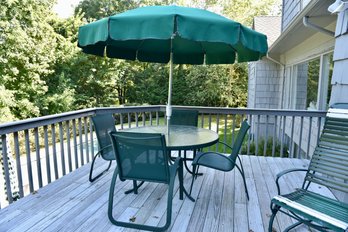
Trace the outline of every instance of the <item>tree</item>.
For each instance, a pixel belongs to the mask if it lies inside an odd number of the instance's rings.
[[[0,124],[4,122],[11,121],[15,120],[16,119],[12,113],[11,112],[11,107],[15,106],[14,91],[7,90],[3,85],[0,85]]]
[[[80,51],[74,59],[73,64],[74,73],[71,78],[75,87],[76,95],[77,98],[76,103],[80,108],[86,107],[105,106],[124,104],[126,101],[128,88],[133,85],[132,79],[137,69],[137,62],[131,62],[115,59],[111,59],[104,57],[100,57],[84,54]],[[137,7],[142,2],[138,1],[103,0],[99,1],[87,0],[83,0],[77,7],[75,11],[75,15],[82,14],[86,22],[90,22],[118,13]]]
[[[46,106],[46,96],[49,91],[48,81],[55,78],[55,65],[65,60],[67,55],[71,52],[71,44],[67,43],[64,37],[56,32],[53,26],[58,17],[51,11],[55,0],[42,1],[36,0],[1,0],[0,21],[0,27],[1,31],[0,38],[0,63],[1,61],[0,75],[2,83],[6,90],[11,91],[14,100],[13,104],[7,106],[11,111],[12,118],[16,118],[20,119],[42,115]]]
[[[228,17],[247,26],[252,26],[253,19],[255,16],[266,15],[281,15],[281,0],[265,0],[261,1],[249,0],[237,0],[231,1],[217,0],[219,5],[223,6],[223,14]]]

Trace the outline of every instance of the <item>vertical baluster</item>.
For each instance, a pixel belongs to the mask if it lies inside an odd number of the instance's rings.
[[[30,148],[29,131],[27,130],[25,130],[25,144],[26,150],[27,166],[28,176],[29,186],[30,192],[33,192],[34,190],[33,184],[32,167],[31,159]],[[5,147],[6,149],[6,146]]]
[[[146,117],[145,116],[145,112],[143,112],[142,115],[142,121],[144,127],[145,125],[145,121]]]
[[[51,176],[50,159],[49,150],[48,133],[48,128],[46,124],[44,127],[44,139],[45,149],[46,165],[46,171],[47,179],[47,183],[51,183]]]
[[[227,114],[225,114],[224,121],[224,140],[223,138],[224,143],[227,143]],[[226,146],[224,146],[224,148],[223,152],[226,153]]]
[[[75,168],[76,170],[79,166],[78,157],[77,140],[77,136],[76,121],[74,118],[72,121],[73,130],[73,134],[74,150],[75,164]]]
[[[64,133],[63,129],[62,122],[60,122],[58,123],[59,127],[59,131],[60,147],[61,163],[61,168],[63,177],[65,175],[66,175],[65,161],[64,142]]]
[[[312,117],[309,118],[309,122],[308,137],[307,148],[306,157],[307,159],[311,157],[309,157],[310,145],[311,138],[312,124]]]
[[[204,128],[204,113],[202,113],[201,118],[201,127]]]
[[[93,160],[94,154],[94,143],[93,128],[93,124],[91,120],[91,118],[89,118],[89,124],[90,138],[91,144],[90,142],[91,146],[91,156]]]
[[[122,131],[123,127],[123,114],[121,113],[119,114],[120,118],[120,128]]]
[[[278,117],[276,114],[274,117],[274,123],[272,143],[272,157],[276,156],[275,155],[275,151],[276,141],[275,142],[276,136],[276,130],[277,126],[275,125],[277,125]]]
[[[43,185],[42,179],[41,162],[40,149],[39,138],[38,127],[34,128],[35,145],[36,155],[36,161],[37,171],[38,177],[37,175],[39,186],[40,189]]]
[[[69,120],[67,121],[66,122],[66,133],[67,145],[68,161],[69,172],[72,172],[72,163],[71,150],[71,146],[70,139],[71,141],[70,130],[70,124]]]
[[[156,112],[156,124],[158,127],[159,123],[159,114],[157,110]]]
[[[209,113],[209,126],[208,124],[209,130],[211,130],[211,121],[212,123],[211,113]],[[208,151],[210,151],[211,147],[210,148],[209,146]]]
[[[20,156],[19,143],[18,136],[18,132],[14,132],[14,142],[15,150],[16,162],[17,174],[18,184],[19,192],[21,199],[24,195],[23,186],[22,174],[21,161]]]
[[[212,120],[211,113],[209,113],[209,123],[208,121],[209,125],[208,123],[209,130],[211,130],[211,124]]]
[[[136,127],[138,127],[138,113],[136,111],[135,115]]]
[[[216,116],[216,131],[219,136],[219,126],[220,116],[218,113]],[[219,143],[217,143],[216,146],[216,153],[218,151],[219,147]]]
[[[88,164],[90,161],[89,145],[88,136],[88,128],[87,117],[84,117],[84,130],[85,140],[85,144],[84,146],[86,150],[86,158]]]
[[[256,129],[255,142],[255,155],[258,156],[258,145],[259,145],[258,143],[260,126],[261,120],[260,121],[260,116],[258,113],[257,118],[257,125]]]
[[[247,153],[249,156],[250,152],[250,146],[251,134],[251,130],[249,130],[248,133],[247,149]],[[254,115],[249,115],[250,121],[249,119],[250,125],[252,125],[253,117],[252,116]],[[244,119],[240,120],[243,121],[243,120]]]
[[[266,115],[266,121],[265,130],[264,143],[264,147],[263,156],[267,156],[267,151],[268,139],[268,135],[269,119],[269,115]]]
[[[6,192],[9,204],[10,202],[10,205],[13,201],[12,193],[11,188],[10,172],[8,164],[8,160],[7,141],[7,136],[5,135],[1,135],[2,145],[2,151],[3,165],[5,177]],[[32,185],[32,180],[31,183]]]
[[[316,142],[315,146],[319,143],[320,135],[321,128],[322,124],[321,125],[322,118],[320,117],[318,117],[318,124],[317,129],[318,127],[317,132],[317,144]]]
[[[56,143],[55,126],[55,124],[53,124],[51,125],[52,135],[52,143],[53,155],[54,169],[55,175],[55,179],[58,179],[58,164],[57,160]]]
[[[231,144],[233,148],[234,143],[235,139],[234,141],[235,136],[235,132],[236,122],[236,115],[234,115],[236,114],[232,115],[232,139]]]
[[[290,151],[289,157],[294,158],[294,143],[295,145],[294,141],[293,136],[294,138],[294,128],[295,120],[295,116],[292,116],[291,131],[290,146],[289,153]]]
[[[286,120],[286,116],[283,116],[282,119],[283,119],[282,122],[283,126],[282,124],[282,128],[281,143],[281,152],[280,156],[283,157],[284,157],[284,146],[285,132]]]
[[[131,117],[130,113],[127,113],[128,119],[128,128],[131,128]]]
[[[303,128],[303,119],[304,119],[302,115],[301,117],[300,130],[299,145],[298,144],[297,158],[302,158],[301,153],[302,138]]]
[[[152,126],[153,125],[152,120],[152,111],[150,112],[149,113],[150,126]]]
[[[79,137],[80,151],[81,166],[84,165],[84,159],[83,144],[83,139],[82,124],[82,120],[80,117],[78,120],[79,133]]]

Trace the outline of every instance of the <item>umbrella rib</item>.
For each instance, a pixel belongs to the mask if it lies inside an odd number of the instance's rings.
[[[138,61],[138,53],[144,42],[144,40],[141,40],[141,41],[139,45],[136,50],[136,58]]]

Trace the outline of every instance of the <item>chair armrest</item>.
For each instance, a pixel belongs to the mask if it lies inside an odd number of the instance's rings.
[[[196,164],[200,165],[199,162],[199,161],[203,156],[208,155],[215,154],[213,155],[220,156],[226,158],[226,161],[229,161],[232,165],[234,164],[232,160],[227,156],[223,154],[218,152],[214,152],[210,151],[211,152],[206,152],[200,153],[200,155],[195,157],[195,158],[192,162],[192,164]]]
[[[306,171],[307,173],[308,169],[292,168],[294,169],[288,169],[281,172],[276,175],[276,183],[278,194],[278,195],[282,194],[280,192],[279,182],[279,180],[283,175],[293,172],[302,171]]]
[[[112,149],[112,144],[109,145],[104,147],[98,150],[99,151],[95,154],[98,155],[99,154],[106,149],[111,147]]]
[[[224,142],[219,141],[217,142],[226,146],[232,150],[234,149],[229,145]]]

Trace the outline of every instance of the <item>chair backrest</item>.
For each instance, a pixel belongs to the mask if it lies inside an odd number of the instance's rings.
[[[319,184],[337,190],[348,193],[348,109],[329,109],[328,113],[326,117],[324,127],[318,144],[313,154],[305,180]]]
[[[119,170],[119,177],[122,181],[127,179],[134,180],[139,180],[163,183],[169,183],[170,173],[169,174],[168,156],[166,149],[166,144],[164,135],[156,133],[144,133],[122,132],[112,132],[110,135],[116,157],[117,166]]]
[[[199,112],[196,110],[177,109],[173,109],[172,112],[172,114],[170,120],[170,124],[173,125],[178,125],[193,126],[197,126],[198,124],[198,116]]]
[[[233,161],[234,159],[234,162],[238,155],[242,145],[245,137],[250,127],[249,122],[248,124],[247,119],[245,119],[242,123],[239,131],[235,141],[234,142],[232,149],[232,152],[230,156],[229,156]]]
[[[101,149],[110,145],[111,145],[110,137],[109,136],[109,132],[114,132],[116,131],[115,126],[115,120],[112,114],[99,114],[101,115],[96,115],[92,117],[92,120],[95,130],[99,146],[100,150]]]

